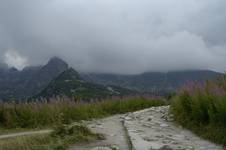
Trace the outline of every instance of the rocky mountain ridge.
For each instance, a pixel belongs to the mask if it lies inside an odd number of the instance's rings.
[[[133,75],[102,74],[98,73],[93,73],[79,74],[80,78],[85,82],[89,82],[91,84],[106,87],[109,85],[114,86],[116,90],[124,91],[123,94],[128,89],[131,91],[135,91],[143,93],[149,93],[159,95],[164,95],[165,93],[173,91],[188,81],[195,81],[202,82],[206,80],[213,79],[223,74],[208,70],[191,70],[189,71],[177,71],[164,73],[158,72],[149,72],[141,74]],[[38,94],[46,89],[52,81],[60,76],[64,71],[70,70],[69,66],[66,62],[59,58],[53,56],[46,65],[42,66],[33,66],[27,67],[20,71],[15,68],[9,68],[6,64],[2,63],[0,65],[0,100],[19,100],[28,98]],[[52,93],[60,94],[55,91],[59,91],[59,89],[53,88],[55,89]],[[67,84],[62,84],[67,87]],[[121,89],[118,87],[122,87]]]

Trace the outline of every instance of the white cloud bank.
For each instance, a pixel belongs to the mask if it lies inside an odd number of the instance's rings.
[[[164,0],[71,0],[28,0],[8,0],[0,3],[0,53],[7,54],[7,49],[15,49],[19,55],[27,60],[20,67],[27,63],[31,65],[45,63],[49,57],[58,56],[69,62],[71,66],[80,71],[93,72],[126,73],[138,73],[148,71],[163,71],[193,69],[211,69],[219,71],[226,71],[226,15],[226,0]],[[13,63],[18,64],[18,62]]]

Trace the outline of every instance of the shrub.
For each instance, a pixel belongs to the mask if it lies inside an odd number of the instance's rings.
[[[189,83],[184,86],[178,91],[171,104],[171,111],[174,115],[176,120],[184,126],[191,129],[195,132],[204,137],[219,143],[226,145],[226,133],[225,135],[226,127],[226,90],[225,86],[226,81],[224,77],[215,81],[208,81],[202,84],[194,83]]]

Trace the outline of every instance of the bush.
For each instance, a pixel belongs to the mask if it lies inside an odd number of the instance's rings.
[[[226,90],[225,85],[226,87],[226,82],[225,78],[217,79],[217,82],[209,81],[203,84],[193,83],[188,83],[178,91],[176,96],[173,99],[171,106],[171,111],[174,115],[176,120],[184,126],[192,130],[203,137],[219,143],[226,145]]]

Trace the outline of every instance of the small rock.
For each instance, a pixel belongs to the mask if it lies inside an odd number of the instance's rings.
[[[164,135],[157,135],[154,137],[159,138],[164,138]]]
[[[173,118],[167,118],[166,121],[171,122],[175,121],[174,120]]]
[[[171,143],[174,145],[178,145],[179,143],[175,141]]]
[[[174,149],[169,146],[169,145],[165,145],[163,146],[158,150],[172,150]]]
[[[194,148],[194,146],[189,146],[185,149],[189,150],[193,150]]]
[[[152,118],[151,117],[146,120],[148,121],[152,121]]]
[[[132,120],[132,118],[127,116],[128,117],[123,118],[128,121]]]
[[[185,140],[190,140],[190,138],[186,136],[185,135]]]
[[[165,124],[160,124],[160,127],[169,127],[169,125]]]
[[[152,128],[151,127],[153,126],[150,124],[146,123],[141,125],[144,127]]]
[[[153,141],[158,141],[158,139],[154,139],[149,137],[143,137],[143,140],[150,142]]]
[[[115,150],[119,150],[119,147],[115,145],[114,145],[110,147],[112,148],[110,149]]]
[[[101,126],[102,124],[103,123],[97,122],[97,126]]]
[[[168,144],[172,142],[173,141],[167,140],[163,140],[162,143],[164,144]]]

